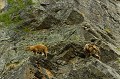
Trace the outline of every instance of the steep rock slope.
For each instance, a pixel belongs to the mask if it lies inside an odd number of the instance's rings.
[[[22,20],[23,18],[23,21],[18,24],[12,24],[8,27],[2,27],[4,26],[1,22],[0,37],[0,46],[1,44],[0,51],[0,75],[1,79],[45,79],[49,78],[58,79],[110,79],[119,79],[120,77],[120,61],[119,57],[120,53],[119,47],[120,49],[119,33],[120,35],[120,1],[116,0],[60,0],[41,0],[37,2],[36,1],[38,0],[34,0],[35,4],[31,7],[28,7],[22,10],[20,10],[19,14],[11,16],[15,17],[19,15]],[[86,43],[90,43],[91,40],[96,40],[99,47],[100,47],[101,53],[101,60],[98,60],[92,57],[88,58],[85,58],[83,54],[83,48]],[[30,52],[26,52],[24,48],[28,45],[40,44],[38,43],[42,43],[48,46],[49,51],[48,58],[49,59],[44,59],[44,57],[40,55],[35,56]]]

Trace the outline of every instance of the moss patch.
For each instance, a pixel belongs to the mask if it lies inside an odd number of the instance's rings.
[[[13,23],[15,23],[15,24],[20,22],[23,20],[20,18],[19,11],[23,9],[24,9],[28,6],[32,5],[32,3],[33,5],[32,0],[22,1],[24,0],[16,0],[18,1],[12,0],[8,0],[8,10],[5,12],[1,14],[0,15],[0,22],[4,22],[6,26],[8,26]]]

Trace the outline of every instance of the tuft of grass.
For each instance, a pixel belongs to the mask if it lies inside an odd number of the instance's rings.
[[[103,29],[108,33],[112,32],[111,31],[111,30],[112,29],[108,28]]]
[[[24,31],[27,32],[31,32],[31,29],[30,28],[24,27]]]
[[[22,0],[16,0],[18,1],[12,0],[7,0],[9,6],[7,11],[1,14],[0,15],[0,22],[4,22],[6,26],[8,26],[13,23],[15,23],[15,24],[20,22],[23,20],[20,18],[19,11],[23,9],[24,9],[28,6],[32,5],[32,3],[33,5],[32,0],[27,0],[26,2]],[[13,15],[15,18],[13,20]],[[15,13],[15,16],[14,15]]]
[[[120,64],[120,58],[119,58],[116,60],[118,64],[119,62]]]
[[[119,47],[117,48],[116,49],[116,50],[120,51],[120,47]]]

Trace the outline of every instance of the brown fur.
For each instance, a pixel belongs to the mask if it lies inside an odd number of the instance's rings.
[[[92,56],[98,59],[100,59],[99,53],[100,55],[100,49],[94,44],[86,44],[84,47],[84,52],[86,56],[87,57]]]
[[[29,46],[26,47],[26,51],[32,51],[35,55],[38,54],[44,54],[47,59],[48,48],[44,45],[40,44],[37,45]]]

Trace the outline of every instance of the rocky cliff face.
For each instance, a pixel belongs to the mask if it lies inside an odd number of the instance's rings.
[[[37,1],[39,0],[33,0],[34,4],[31,6],[26,7],[22,9],[10,16],[14,21],[18,15],[22,22],[16,24],[12,23],[6,28],[4,22],[0,23],[1,28],[0,31],[0,78],[3,79],[120,79],[120,61],[119,57],[120,53],[120,16],[120,0],[43,0]],[[93,57],[85,58],[83,54],[83,48],[86,43],[90,43],[91,40],[96,40],[101,52],[101,59],[99,60]],[[25,51],[25,47],[29,45],[33,45],[42,43],[47,46],[49,50],[48,59],[44,59],[44,56],[38,55],[36,56],[32,54],[32,52]],[[25,1],[27,4],[27,0]]]

